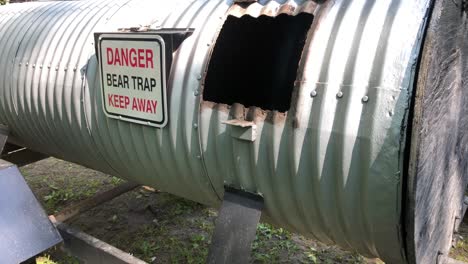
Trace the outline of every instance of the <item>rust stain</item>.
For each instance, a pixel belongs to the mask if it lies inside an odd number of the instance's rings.
[[[263,15],[273,17],[282,14],[292,15],[296,15],[300,13],[307,13],[314,14],[317,9],[319,5],[312,1],[307,1],[301,5],[297,5],[294,1],[289,1],[285,3],[278,6],[270,5],[277,2],[269,2],[264,5],[262,5],[256,1],[236,1],[236,4],[233,5],[229,11],[228,14],[233,16],[240,17],[245,15],[249,15],[255,17],[261,16]]]
[[[296,106],[296,102],[298,98],[298,90],[303,83],[299,74],[303,71],[304,63],[300,63],[298,71],[298,81],[296,81],[291,100],[291,108],[288,112],[283,112],[264,110],[258,107],[254,106],[247,107],[239,103],[235,103],[231,106],[229,105],[201,100],[200,104],[201,106],[200,111],[207,109],[215,109],[222,112],[229,112],[230,118],[255,122],[266,122],[275,124],[287,122],[289,112],[291,116],[290,119],[291,124],[294,128],[298,127],[298,123],[295,119],[294,115]],[[240,17],[247,15],[258,17],[263,15],[273,17],[277,16],[281,14],[285,14],[294,16],[300,13],[307,13],[314,14],[320,5],[312,1],[307,1],[299,5],[293,1],[288,1],[284,4],[272,5],[278,2],[271,1],[263,5],[254,0],[236,0],[222,19],[225,21],[229,15]],[[220,26],[212,42],[211,48],[201,77],[200,89],[203,93],[208,66],[210,60],[218,37],[224,24],[224,21]]]

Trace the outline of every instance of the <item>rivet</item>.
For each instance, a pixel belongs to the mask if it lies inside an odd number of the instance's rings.
[[[202,75],[198,75],[197,78],[197,80],[201,80],[202,79]]]
[[[19,66],[22,66],[22,63],[19,63]]]
[[[73,71],[76,71],[78,69],[75,67],[74,66]]]
[[[51,65],[48,65],[49,70],[51,67]]]
[[[34,63],[32,67],[35,68],[36,66]]]
[[[316,97],[317,95],[317,94],[316,90],[313,90],[310,94],[311,97]]]
[[[43,65],[40,65],[40,69],[44,68],[43,67]]]
[[[209,43],[207,43],[208,48],[211,44]]]
[[[195,130],[196,129],[198,128],[198,124],[195,123],[193,126]]]
[[[369,97],[368,96],[364,96],[362,99],[362,103],[363,102],[365,103],[369,101]]]
[[[30,63],[26,63],[26,66],[30,65],[28,64]]]
[[[56,67],[55,70],[58,71],[58,67]]]
[[[195,96],[198,96],[199,95],[199,91],[197,90],[195,90],[194,93]]]
[[[64,71],[67,71],[69,69],[66,67],[65,66]]]
[[[343,96],[343,92],[341,91],[339,91],[336,96],[338,97],[336,98],[342,98]]]

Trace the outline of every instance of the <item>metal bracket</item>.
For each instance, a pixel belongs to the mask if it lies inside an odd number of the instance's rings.
[[[257,134],[257,127],[255,123],[253,122],[245,121],[234,119],[233,120],[229,120],[224,122],[223,123],[231,127],[231,136],[238,139],[248,141],[254,142],[256,140]]]
[[[224,198],[217,220],[209,251],[207,263],[213,264],[224,263],[249,263],[251,252],[251,244],[255,238],[257,226],[260,220],[261,213],[264,205],[263,198],[259,196],[230,188],[225,190]]]

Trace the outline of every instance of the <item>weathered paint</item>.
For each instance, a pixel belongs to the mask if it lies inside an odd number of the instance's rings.
[[[121,0],[117,1],[79,1],[10,5],[0,8],[0,123],[8,126],[15,142],[39,151],[147,185],[209,205],[218,206],[225,184],[262,194],[265,200],[266,213],[271,221],[294,231],[396,264],[405,261],[401,225],[403,153],[410,99],[413,91],[413,78],[429,0],[402,1],[344,0],[328,1],[321,5],[308,1],[260,1],[246,8],[232,5],[231,1],[205,0]],[[302,56],[290,110],[285,113],[244,107],[238,104],[230,106],[202,101],[203,81],[212,48],[226,16],[294,14],[307,11],[316,15]],[[161,129],[107,118],[102,111],[101,89],[93,37],[93,32],[113,32],[119,28],[142,27],[153,28],[195,28],[194,34],[186,40],[175,54],[168,84],[169,124]],[[226,122],[233,119],[243,119],[246,111],[255,124],[256,136],[254,140],[243,140],[233,137]]]

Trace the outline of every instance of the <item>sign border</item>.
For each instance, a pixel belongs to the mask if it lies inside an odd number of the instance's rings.
[[[167,103],[166,71],[165,44],[164,39],[160,35],[154,34],[122,33],[106,33],[99,36],[98,48],[99,54],[99,64],[101,83],[101,92],[102,105],[104,112],[107,117],[119,120],[160,128],[162,128],[166,126],[168,122]],[[105,93],[103,73],[103,65],[102,60],[103,56],[101,47],[102,47],[101,43],[106,40],[117,40],[140,41],[158,42],[160,46],[161,80],[162,80],[161,89],[161,97],[163,113],[162,116],[162,121],[158,122],[141,118],[111,113],[107,110],[105,99]]]

